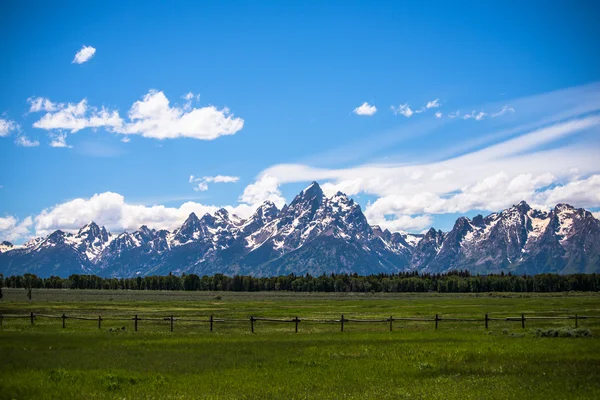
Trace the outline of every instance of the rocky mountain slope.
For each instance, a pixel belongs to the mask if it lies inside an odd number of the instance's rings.
[[[57,231],[44,238],[34,239],[18,247],[4,241],[0,245],[0,272],[5,275],[34,273],[40,276],[82,274],[123,277],[140,275],[177,273],[214,274],[246,274],[258,276],[290,274],[355,273],[364,274],[413,270],[436,273],[462,268],[481,274],[505,272],[534,274],[544,272],[568,273],[583,272],[600,272],[600,222],[588,211],[559,203],[550,213],[534,210],[524,202],[498,213],[472,218],[460,217],[449,233],[433,229],[422,235],[393,232],[369,225],[359,205],[342,193],[327,198],[317,183],[313,183],[279,211],[272,202],[265,202],[247,219],[241,219],[223,209],[200,217],[192,213],[179,229],[172,232],[141,227],[135,231],[113,235],[93,222],[83,227],[75,234]]]

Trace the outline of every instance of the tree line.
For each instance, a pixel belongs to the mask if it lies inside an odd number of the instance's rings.
[[[507,292],[551,292],[574,291],[600,291],[600,274],[582,274],[560,275],[556,274],[516,275],[509,274],[473,275],[466,271],[453,271],[445,274],[436,274],[412,272],[403,272],[396,274],[381,274],[362,276],[355,274],[325,274],[318,276],[292,274],[274,277],[230,276],[219,274],[201,277],[195,274],[190,274],[159,276],[140,276],[133,278],[105,278],[94,275],[72,275],[67,278],[52,276],[48,278],[41,278],[33,274],[5,277],[0,273],[0,287],[15,288],[89,289],[102,290],[174,290],[197,291],[229,291],[244,292],[267,291],[318,292],[431,292],[454,293]]]

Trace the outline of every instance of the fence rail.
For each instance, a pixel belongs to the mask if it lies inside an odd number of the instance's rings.
[[[282,323],[295,323],[295,332],[298,332],[299,322],[311,323],[340,324],[340,330],[344,332],[344,325],[348,323],[389,323],[389,330],[393,331],[393,321],[434,322],[437,330],[439,323],[444,321],[453,322],[483,322],[488,330],[490,321],[497,321],[520,322],[524,330],[526,321],[545,320],[575,320],[575,327],[579,326],[579,320],[600,319],[600,316],[579,315],[567,316],[526,316],[522,313],[521,316],[491,317],[486,313],[483,318],[440,317],[438,313],[433,317],[393,317],[378,319],[364,319],[346,318],[342,314],[340,319],[316,319],[295,317],[286,319],[271,318],[250,316],[249,319],[237,318],[216,318],[212,316],[205,318],[197,318],[176,317],[172,315],[165,317],[140,317],[136,314],[132,317],[104,316],[93,316],[69,315],[51,315],[31,312],[27,314],[0,314],[0,329],[3,329],[3,319],[29,319],[32,326],[38,318],[62,319],[62,326],[66,329],[66,320],[98,321],[98,329],[101,329],[102,321],[134,321],[134,331],[138,331],[138,321],[170,321],[170,331],[174,331],[175,322],[184,322],[205,323],[210,325],[210,331],[213,332],[215,323],[233,323],[250,322],[250,329],[253,334],[255,322]]]

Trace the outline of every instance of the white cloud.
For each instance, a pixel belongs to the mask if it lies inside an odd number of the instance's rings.
[[[599,220],[600,220],[600,211],[596,212],[594,212],[592,213],[595,218]]]
[[[94,195],[90,198],[77,198],[44,210],[32,219],[35,223],[35,236],[42,236],[47,235],[58,229],[68,232],[75,232],[91,220],[113,232],[132,231],[137,229],[142,225],[146,225],[151,228],[173,230],[180,227],[187,217],[193,212],[200,217],[207,213],[213,213],[222,207],[192,202],[187,202],[178,207],[167,207],[163,205],[147,206],[127,203],[122,195],[114,192],[106,192]],[[245,218],[251,215],[259,204],[245,204],[234,206],[223,206],[231,213]],[[15,240],[29,235],[29,230],[21,229],[18,233],[11,236]],[[0,238],[9,236],[2,230],[2,221],[0,218]],[[3,223],[13,230],[17,224],[13,221]],[[31,224],[31,218],[29,218],[29,228]]]
[[[31,217],[26,217],[23,221],[19,221],[18,219],[13,216],[6,216],[4,217],[0,217],[0,241],[7,240],[11,242],[17,241],[26,238],[30,237],[30,229],[33,224],[33,221]]]
[[[448,118],[452,119],[460,117],[460,111],[454,111],[456,112],[452,112],[448,114]]]
[[[462,118],[466,120],[469,119],[474,119],[477,121],[481,121],[488,114],[482,111],[481,110],[478,114],[476,111],[472,111],[469,115],[469,113],[465,114]]]
[[[197,183],[195,187],[194,188],[195,191],[207,191],[208,189],[208,184],[204,181],[200,181],[202,182]]]
[[[273,176],[268,175],[264,175],[254,183],[249,185],[245,188],[243,193],[240,197],[240,201],[252,205],[258,205],[268,200],[274,203],[277,207],[281,208],[285,204],[285,200],[281,194],[279,187],[279,180]]]
[[[194,108],[187,112],[183,108],[171,107],[168,100],[163,92],[152,90],[140,101],[136,101],[132,106],[129,112],[131,122],[116,130],[118,132],[128,134],[140,134],[145,137],[160,139],[186,137],[204,140],[211,140],[224,135],[232,135],[242,129],[244,124],[243,119],[234,117],[226,107],[220,110],[213,106]]]
[[[574,204],[580,207],[596,207],[600,206],[600,174],[594,174],[585,179],[576,179],[569,182],[535,194],[534,199],[534,203],[550,205],[560,203],[565,203]]]
[[[416,232],[421,231],[432,226],[433,218],[428,215],[421,215],[415,216],[390,214],[391,218],[386,218],[380,215],[373,214],[375,215],[366,216],[370,225],[378,225],[383,229],[387,229],[392,232],[403,231]]]
[[[59,107],[63,107],[65,105],[59,105],[55,104],[46,98],[40,97],[34,98],[32,97],[26,100],[30,104],[30,108],[29,112],[38,112],[43,111],[50,112],[58,110]]]
[[[433,108],[437,108],[441,106],[440,102],[439,104],[439,99],[434,99],[436,100],[430,101],[426,104],[426,108],[428,109]]]
[[[437,162],[421,164],[370,164],[344,169],[321,169],[303,165],[286,164],[274,166],[265,170],[261,175],[273,179],[280,184],[296,182],[324,181],[323,188],[328,194],[340,190],[350,195],[362,193],[379,197],[364,210],[369,220],[386,226],[384,220],[401,221],[408,221],[403,216],[415,217],[449,213],[463,213],[474,209],[495,211],[525,200],[534,205],[549,207],[565,200],[577,206],[600,207],[600,187],[596,188],[600,175],[597,157],[598,149],[588,145],[548,148],[543,146],[566,137],[590,130],[600,131],[600,116],[591,116],[554,124],[541,128],[467,154]],[[579,176],[588,176],[587,180],[582,180]]]
[[[505,114],[511,112],[509,113],[514,113],[515,111],[515,109],[511,107],[509,107],[505,105],[501,110],[501,111],[494,113],[491,114],[492,119],[493,118],[504,115]]]
[[[31,140],[27,137],[24,135],[19,135],[15,141],[16,144],[20,146],[27,147],[34,147],[39,146],[39,141],[35,140]]]
[[[123,125],[123,121],[120,117],[117,111],[110,111],[104,108],[98,109],[94,107],[89,107],[85,98],[78,103],[71,103],[54,105],[54,111],[48,112],[39,120],[33,123],[33,127],[48,130],[64,129],[74,133],[86,128],[98,128],[102,127],[109,128],[116,128]]]
[[[190,175],[189,179],[189,183],[193,184],[195,191],[208,191],[208,183],[235,183],[239,181],[239,177],[233,176],[221,175],[211,176],[195,177],[194,175]]]
[[[371,116],[375,114],[377,110],[376,106],[372,105],[370,105],[366,102],[365,102],[360,106],[355,108],[353,111],[356,115],[367,116]]]
[[[440,117],[441,119],[443,115],[442,112],[439,111],[435,113],[435,117],[439,119]]]
[[[11,133],[19,129],[19,125],[13,121],[4,119],[0,119],[0,137],[8,136]]]
[[[126,136],[122,138],[121,141],[121,142],[125,143],[129,143],[131,141],[129,137]]]
[[[402,104],[404,105],[400,105],[396,108],[393,106],[391,106],[392,109],[395,115],[400,114],[408,118],[414,114],[414,111],[410,108],[408,104]]]
[[[90,60],[94,55],[96,51],[95,47],[90,46],[86,46],[84,45],[76,54],[72,62],[72,63],[81,64],[86,62]]]
[[[205,176],[204,179],[206,182],[223,183],[235,183],[239,181],[239,177],[234,176],[218,175],[216,176]]]
[[[50,145],[51,147],[60,148],[69,148],[73,147],[69,145],[66,142],[66,138],[67,134],[59,132],[60,133],[52,134],[50,135],[51,139]]]
[[[57,104],[45,99],[40,100],[36,99],[32,100],[32,110],[47,111],[46,104],[49,110],[42,118],[34,123],[34,127],[47,130],[69,130],[72,134],[86,128],[98,128],[102,127],[110,131],[127,135],[136,134],[151,138],[162,139],[185,137],[204,140],[212,140],[224,135],[233,135],[244,127],[244,119],[233,117],[228,108],[217,109],[213,106],[193,108],[189,102],[182,107],[175,106],[171,107],[167,98],[162,91],[150,90],[141,100],[134,103],[128,113],[129,121],[125,122],[120,116],[118,111],[88,106],[87,100],[83,99],[80,103]]]

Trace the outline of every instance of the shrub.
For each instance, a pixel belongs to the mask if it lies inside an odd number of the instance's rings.
[[[588,329],[575,328],[575,329],[568,328],[564,328],[552,329],[554,328],[546,329],[540,329],[538,328],[533,331],[534,334],[539,337],[568,337],[572,338],[587,337],[592,337],[592,332]]]

